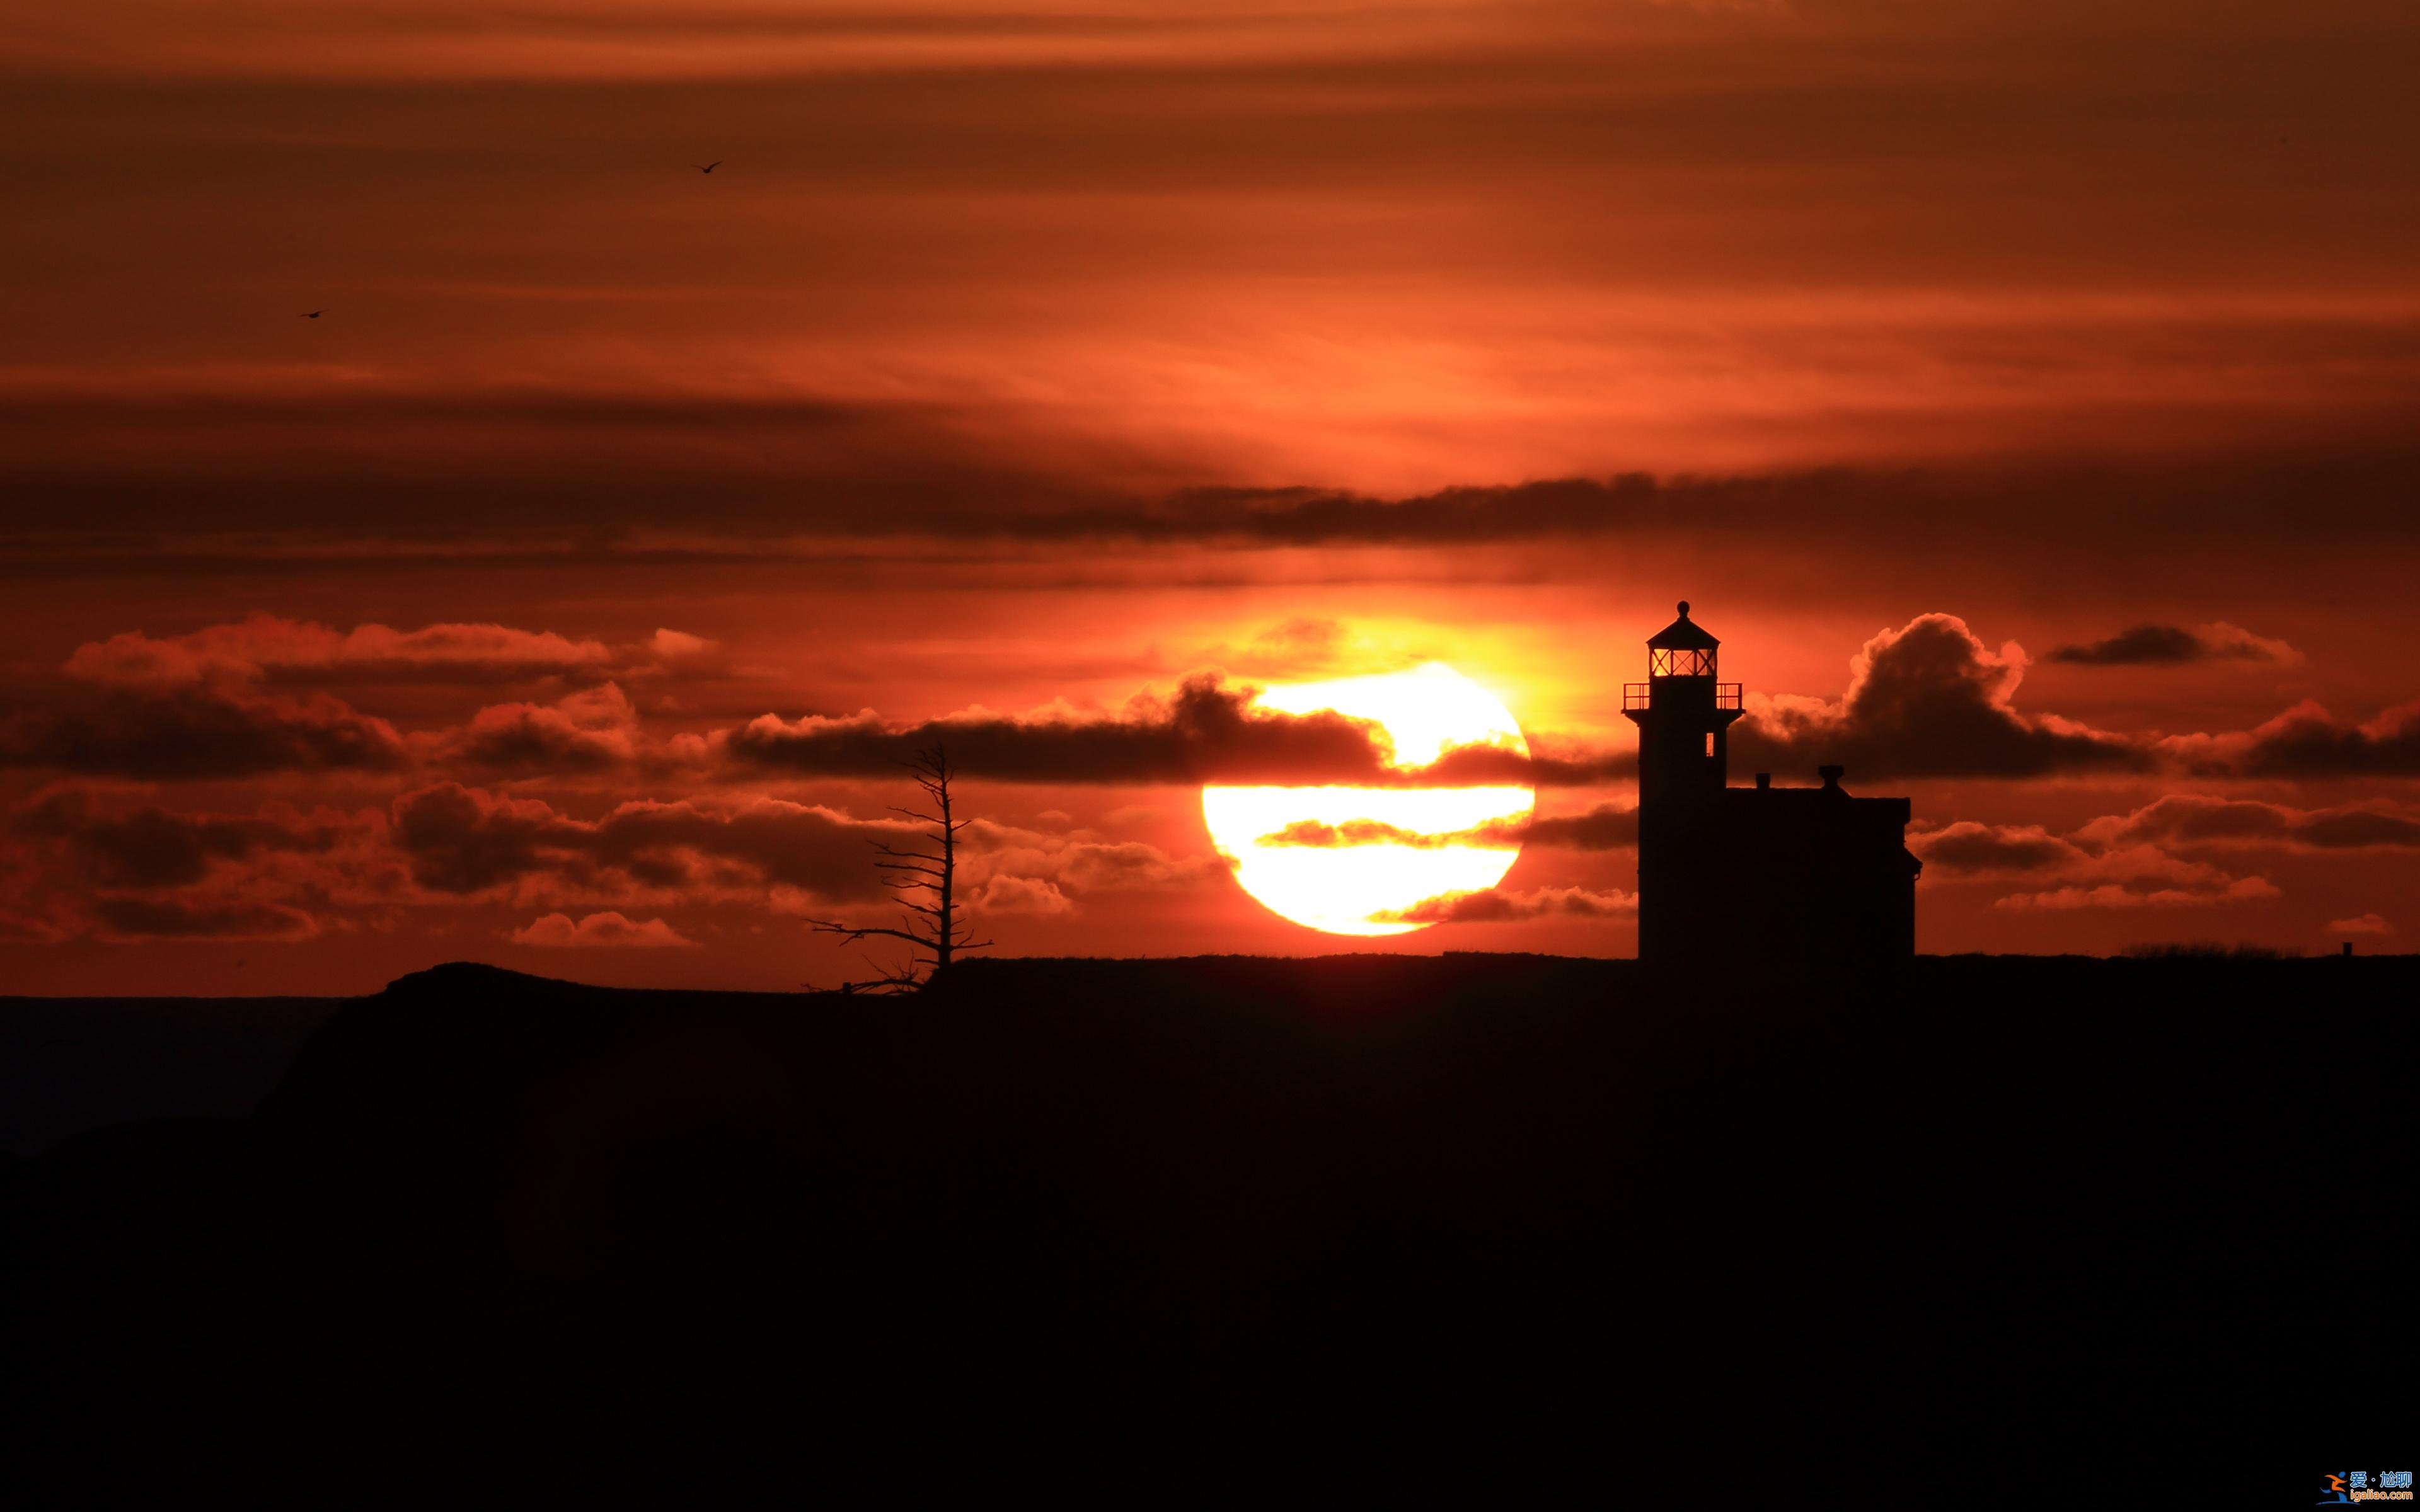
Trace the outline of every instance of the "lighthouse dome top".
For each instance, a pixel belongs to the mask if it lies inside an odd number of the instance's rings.
[[[1656,650],[1712,650],[1719,645],[1719,640],[1689,618],[1690,604],[1684,600],[1678,604],[1679,618],[1647,640],[1647,646]]]

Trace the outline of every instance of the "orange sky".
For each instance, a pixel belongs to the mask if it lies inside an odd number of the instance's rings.
[[[1102,953],[1344,949],[1261,911],[1212,865],[1191,786],[1107,757],[1054,780],[1010,748],[1046,726],[1110,745],[1162,738],[1127,701],[1215,666],[1238,684],[1450,660],[1595,778],[1541,794],[1545,817],[1627,806],[1618,690],[1681,595],[1719,636],[1783,781],[1844,750],[1853,789],[1915,797],[1924,949],[2107,950],[2155,939],[2402,949],[2420,925],[2420,717],[2414,717],[2420,397],[2420,17],[2399,4],[1709,4],[835,6],[542,0],[521,5],[0,3],[0,979],[15,991],[356,991],[440,958],[475,957],[593,980],[783,986],[851,973],[799,919],[855,903],[822,851],[897,795],[862,773],[741,760],[752,720],[858,716],[898,729],[978,707],[1009,716],[1001,770],[974,775],[1003,949]],[[1558,915],[1433,928],[1383,948],[1630,951],[1624,917]],[[1503,886],[1524,896],[1633,886],[1619,836],[1530,847]]]

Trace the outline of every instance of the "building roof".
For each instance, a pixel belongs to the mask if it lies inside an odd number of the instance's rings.
[[[1684,600],[1678,604],[1679,619],[1648,640],[1647,646],[1655,649],[1712,650],[1719,645],[1718,640],[1689,619],[1689,604]]]
[[[1912,816],[1912,800],[1904,797],[1854,796],[1838,788],[1778,787],[1763,788],[1728,786],[1720,790],[1721,801],[1742,814],[1808,816],[1820,821],[1838,820],[1843,814],[1850,816],[1846,822],[1862,825],[1892,823],[1901,830]]]

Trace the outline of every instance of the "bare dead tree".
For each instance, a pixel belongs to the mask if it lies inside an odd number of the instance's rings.
[[[923,790],[930,810],[892,806],[892,810],[929,827],[922,847],[905,848],[872,840],[881,880],[904,909],[900,928],[856,925],[835,920],[809,919],[814,932],[841,935],[841,944],[856,944],[870,938],[899,939],[912,948],[906,963],[889,969],[873,963],[878,974],[872,979],[843,983],[843,992],[905,992],[922,985],[931,975],[950,965],[959,952],[989,948],[993,941],[974,939],[956,891],[956,836],[973,822],[955,818],[951,791],[954,772],[943,748],[937,746],[902,764]]]

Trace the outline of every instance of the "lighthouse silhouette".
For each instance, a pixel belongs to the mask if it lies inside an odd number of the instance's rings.
[[[1623,685],[1623,713],[1639,727],[1638,894],[1640,960],[1660,965],[1766,969],[1802,964],[1885,965],[1914,954],[1914,885],[1922,866],[1902,842],[1912,806],[1907,798],[1853,797],[1841,787],[1842,766],[1818,766],[1819,787],[1776,788],[1764,772],[1746,789],[1728,785],[1729,730],[1743,716],[1741,685],[1718,680],[1718,640],[1690,618],[1690,604],[1682,600],[1677,620],[1648,640],[1648,681]]]

